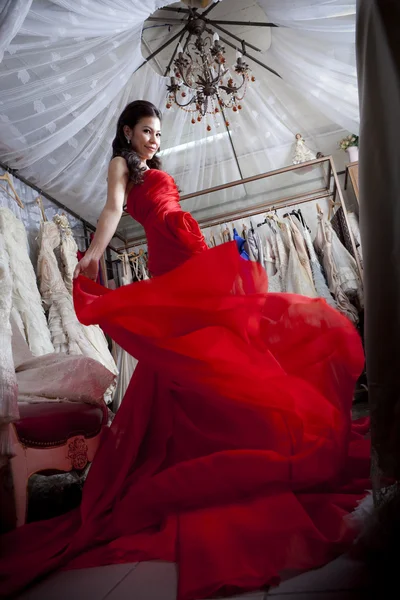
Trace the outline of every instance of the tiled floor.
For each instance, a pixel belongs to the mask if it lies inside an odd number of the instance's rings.
[[[173,564],[158,562],[145,563],[120,565],[72,571],[66,571],[55,574],[21,595],[17,600],[176,600],[177,578],[176,568]],[[368,590],[368,580],[364,565],[344,556],[322,568],[299,576],[284,582],[278,587],[267,592],[259,592],[240,596],[241,600],[365,600],[370,598]]]

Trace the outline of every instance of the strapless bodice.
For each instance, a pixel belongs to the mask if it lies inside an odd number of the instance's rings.
[[[173,178],[165,172],[154,169],[150,169],[144,173],[144,180],[142,184],[133,187],[130,192],[127,199],[127,210],[132,217],[137,221],[146,229],[149,220],[162,218],[165,213],[173,211],[181,210],[179,202],[179,191]]]
[[[127,210],[131,216],[143,226],[147,237],[149,261],[149,271],[154,275],[160,275],[169,271],[180,265],[194,255],[207,249],[204,238],[196,221],[190,214],[182,210],[179,201],[179,191],[173,178],[168,174],[160,170],[150,169],[144,173],[144,180],[142,184],[133,187],[127,197]]]

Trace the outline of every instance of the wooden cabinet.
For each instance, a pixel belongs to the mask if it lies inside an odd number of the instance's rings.
[[[358,205],[359,203],[359,162],[351,163],[346,166],[345,189],[347,189],[348,184],[350,180],[350,182],[356,198]]]

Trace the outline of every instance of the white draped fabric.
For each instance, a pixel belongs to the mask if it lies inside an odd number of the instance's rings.
[[[0,30],[4,56],[0,69],[0,159],[51,194],[94,224],[105,201],[106,173],[118,115],[127,102],[140,98],[150,99],[164,110],[167,80],[153,70],[153,64],[147,64],[135,72],[144,61],[141,49],[142,26],[147,17],[172,0],[81,0],[35,0],[26,2],[9,0],[0,14]],[[358,106],[354,57],[355,2],[334,0],[258,0],[268,20],[283,26],[271,31],[271,45],[260,58],[280,73],[282,80],[255,65],[253,70],[257,81],[249,86],[240,114],[229,114],[231,137],[239,162],[238,167],[224,123],[211,121],[212,129],[208,133],[204,124],[191,125],[191,115],[176,108],[165,112],[162,146],[164,166],[176,179],[183,192],[187,193],[282,166],[291,162],[295,134],[300,132],[312,150],[333,153],[344,130],[358,132]],[[204,198],[186,206],[206,217],[210,210],[209,199]]]
[[[272,22],[282,26],[273,31],[271,47],[269,51],[273,66],[282,76],[284,80],[288,82],[312,104],[334,122],[339,124],[344,128],[357,133],[359,128],[358,94],[355,58],[355,20],[356,0],[295,0],[260,0],[260,5],[264,8]]]
[[[4,51],[8,48],[10,43],[13,39],[20,29],[28,13],[32,3],[32,0],[4,0],[0,8],[0,61],[3,59]]]

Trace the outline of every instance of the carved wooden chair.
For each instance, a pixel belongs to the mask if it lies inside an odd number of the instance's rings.
[[[20,420],[11,426],[11,440],[14,447],[15,454],[10,463],[13,480],[16,518],[17,527],[23,525],[26,521],[28,505],[28,483],[31,476],[36,473],[40,473],[49,475],[61,472],[82,471],[93,459],[99,445],[103,428],[107,425],[108,415],[105,404],[101,405],[82,403],[67,403],[50,402],[35,404],[20,404]]]

